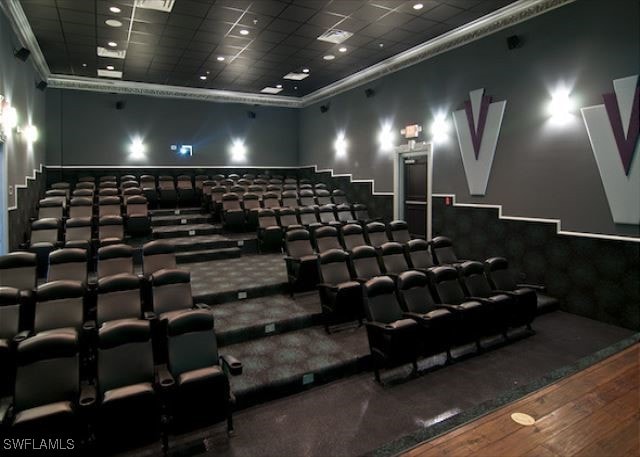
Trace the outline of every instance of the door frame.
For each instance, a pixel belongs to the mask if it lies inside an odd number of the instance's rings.
[[[2,232],[0,238],[0,255],[7,253],[9,249],[8,230],[9,213],[8,212],[9,205],[8,198],[8,168],[7,143],[0,137],[0,152],[1,172],[0,181],[3,185],[0,185],[0,229]]]
[[[394,219],[404,219],[404,160],[408,158],[414,157],[427,156],[427,194],[426,227],[426,240],[432,239],[432,195],[433,173],[433,145],[431,142],[417,143],[412,142],[406,145],[396,148],[394,156],[393,166],[394,180],[393,204],[394,208]]]

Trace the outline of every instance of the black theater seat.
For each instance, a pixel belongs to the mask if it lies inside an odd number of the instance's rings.
[[[143,264],[143,275],[148,278],[152,274],[162,269],[176,269],[176,260],[175,247],[171,242],[164,240],[155,240],[145,243],[142,248]]]
[[[370,222],[365,227],[365,232],[367,239],[369,245],[375,247],[373,248],[378,248],[388,241],[390,241],[388,237],[385,224],[378,222]]]
[[[134,195],[126,199],[126,230],[129,235],[134,236],[141,236],[149,234],[151,230],[151,221],[149,215],[147,198],[142,195]]]
[[[40,219],[49,218],[62,219],[65,215],[65,207],[64,200],[57,197],[50,197],[42,199],[38,202],[38,209],[37,218]]]
[[[222,221],[225,227],[229,229],[240,230],[244,228],[245,222],[245,213],[241,206],[240,197],[235,193],[229,193],[223,194],[222,201]]]
[[[175,269],[165,269],[154,272],[151,276],[152,296],[152,309],[158,319],[163,320],[167,319],[172,313],[186,309],[199,308],[209,309],[205,304],[193,304],[190,272],[185,270]]]
[[[246,193],[243,195],[242,206],[246,215],[246,220],[247,228],[251,230],[255,229],[258,225],[258,220],[259,210],[261,209],[260,205],[259,196],[255,194],[250,193]]]
[[[382,271],[376,250],[371,246],[366,245],[362,246],[354,247],[351,253],[351,260],[353,269],[354,279],[359,282],[363,283],[374,277],[382,275]]]
[[[36,254],[28,252],[13,252],[0,257],[0,286],[6,286],[16,288],[29,297],[37,284],[37,258]]]
[[[397,242],[386,242],[380,246],[380,260],[384,270],[384,274],[396,278],[401,273],[410,269],[410,267],[407,261],[403,245]]]
[[[435,262],[439,265],[447,265],[458,266],[467,260],[458,258],[453,247],[453,243],[448,237],[442,236],[437,236],[431,242],[431,249]]]
[[[345,250],[350,251],[357,247],[366,245],[366,241],[365,241],[362,227],[358,224],[347,224],[340,228],[340,236],[343,246]]]
[[[417,372],[417,357],[422,351],[421,347],[420,328],[416,321],[412,319],[405,318],[396,296],[396,287],[394,281],[385,275],[368,280],[364,285],[364,308],[367,319],[366,325],[369,344],[372,357],[376,382],[380,382],[379,368],[393,366],[405,363],[412,363],[414,372]]]
[[[318,282],[317,259],[317,254],[313,251],[309,231],[302,229],[294,229],[285,233],[285,246],[286,254],[285,259],[291,295],[296,291],[301,290],[309,290],[315,287]]]
[[[30,240],[22,246],[37,255],[38,269],[38,277],[45,276],[48,262],[48,256],[53,250],[62,246],[61,235],[61,219],[47,218],[49,219],[40,219],[32,222],[31,227]]]
[[[75,196],[70,200],[69,211],[69,218],[89,218],[93,217],[93,197],[85,197]]]
[[[173,177],[164,175],[158,178],[158,191],[160,204],[165,207],[170,208],[175,208],[177,204],[178,200],[177,190],[175,186]]]
[[[143,315],[141,295],[141,279],[136,275],[123,273],[102,278],[98,281],[97,288],[96,315],[96,323],[99,327],[106,322],[124,319],[141,319]]]
[[[336,189],[332,191],[332,198],[331,196],[332,202],[336,205],[347,204],[348,202],[346,195],[343,191],[339,189]]]
[[[117,244],[99,248],[97,258],[97,275],[98,279],[112,275],[122,273],[126,273],[133,274],[133,249],[131,246],[124,244]]]
[[[317,215],[316,208],[312,206],[307,206],[303,207],[296,208],[296,212],[298,217],[299,224],[303,226],[312,232],[317,228],[321,227],[323,224],[320,223]]]
[[[341,249],[331,249],[325,252],[321,252],[319,256],[319,281],[318,287],[325,321],[325,329],[328,334],[330,325],[350,320],[362,320],[362,293],[361,284],[352,280],[349,263],[349,254]]]
[[[124,226],[123,217],[114,215],[112,216],[101,216],[98,222],[98,238],[100,246],[104,246],[122,243],[125,237],[124,232]]]
[[[426,273],[426,271],[434,266],[433,258],[429,250],[429,243],[422,239],[412,239],[407,244],[407,253],[409,262],[412,268]]]
[[[282,232],[282,228],[278,225],[274,211],[271,209],[261,209],[258,213],[258,229],[257,234],[260,251],[281,251],[283,234]]]
[[[18,335],[22,329],[24,312],[19,290],[12,287],[6,287],[0,286],[0,398],[4,397],[10,391],[13,386],[13,381],[15,362],[15,352]]]
[[[299,223],[296,215],[296,211],[292,208],[278,208],[276,211],[278,221],[278,225],[285,231],[298,228],[303,228]]]
[[[79,248],[65,248],[52,251],[49,256],[49,264],[47,274],[47,281],[50,282],[60,280],[67,280],[78,281],[86,285],[88,280],[88,255],[87,250]]]
[[[36,290],[35,297],[35,309],[33,325],[34,334],[53,331],[73,334],[82,337],[86,314],[86,288],[80,281],[59,280],[40,285]],[[86,328],[84,330],[89,331],[92,329]]]
[[[196,196],[192,181],[190,176],[186,175],[179,175],[176,180],[177,185],[176,186],[179,206],[187,207],[193,204]]]
[[[342,247],[339,241],[338,235],[338,231],[335,227],[329,226],[324,226],[316,229],[313,235],[314,242],[316,250],[319,254],[334,249],[341,250]]]
[[[389,234],[391,239],[396,242],[404,244],[408,243],[412,239],[409,232],[408,225],[405,221],[401,220],[396,220],[388,223]]]

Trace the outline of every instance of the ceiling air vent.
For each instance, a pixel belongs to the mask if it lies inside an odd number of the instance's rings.
[[[353,33],[336,29],[330,29],[317,38],[317,39],[321,41],[337,44],[341,44],[353,35]]]
[[[155,10],[164,12],[169,13],[171,12],[175,2],[175,0],[135,0],[135,4],[136,8],[147,9]]]
[[[122,72],[120,71],[108,70],[98,69],[97,71],[98,77],[103,77],[121,79],[122,77]]]
[[[299,81],[304,79],[308,77],[309,75],[310,74],[302,73],[295,73],[291,72],[284,76],[283,75],[283,79]]]
[[[120,59],[125,59],[126,55],[126,50],[113,50],[98,46],[97,49],[97,55],[101,57],[113,58]]]
[[[282,91],[283,90],[282,88],[270,87],[266,87],[261,90],[262,93],[275,94],[276,94]]]

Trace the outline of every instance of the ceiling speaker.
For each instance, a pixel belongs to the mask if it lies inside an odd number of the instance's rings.
[[[36,88],[41,91],[43,91],[46,89],[47,85],[48,84],[44,81],[39,81],[41,82],[36,83]]]
[[[247,116],[251,119],[255,119],[256,117],[256,113],[253,111],[247,111]]]
[[[321,105],[320,108],[321,113],[326,113],[329,109],[329,105]]]
[[[117,110],[122,110],[124,109],[126,104],[125,101],[117,101],[115,106]]]
[[[367,98],[371,98],[371,97],[375,96],[375,90],[370,88],[369,88],[365,90],[365,94]]]
[[[521,37],[517,35],[512,35],[507,38],[507,45],[509,50],[511,50],[522,47],[523,43],[523,41]]]
[[[30,51],[26,48],[23,47],[15,51],[14,56],[24,62],[28,59],[30,55]]]

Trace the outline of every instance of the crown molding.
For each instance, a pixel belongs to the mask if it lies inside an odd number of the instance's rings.
[[[29,49],[31,53],[30,59],[36,71],[45,82],[50,74],[50,70],[37,41],[22,7],[18,0],[1,0],[0,6],[11,25],[13,30],[23,47]]]
[[[50,87],[54,88],[141,95],[171,98],[179,98],[215,102],[251,104],[292,108],[303,108],[431,58],[547,12],[577,0],[520,0],[428,41],[315,91],[302,97],[275,96],[211,89],[206,89],[86,77],[58,74],[51,74],[22,8],[18,0],[3,0],[0,4],[10,21],[14,30],[24,45],[31,50],[34,66]]]

